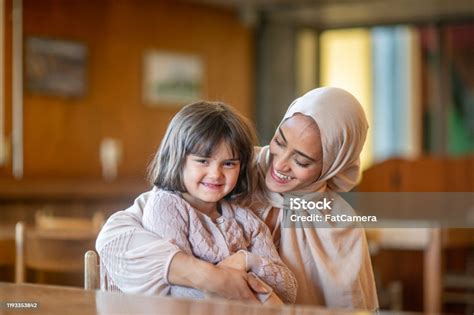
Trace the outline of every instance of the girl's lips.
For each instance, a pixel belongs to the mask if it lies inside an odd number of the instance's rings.
[[[207,188],[215,190],[218,190],[222,188],[223,186],[223,184],[219,184],[207,183],[202,182],[201,184]]]

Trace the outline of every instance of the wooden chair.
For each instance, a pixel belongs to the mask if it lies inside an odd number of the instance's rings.
[[[46,273],[56,273],[67,274],[68,277],[81,274],[84,269],[84,263],[83,254],[86,249],[94,247],[97,232],[89,230],[69,230],[65,227],[61,230],[55,230],[39,229],[32,227],[28,227],[22,222],[17,222],[15,234],[16,254],[15,280],[18,284],[26,281],[27,270],[33,270],[37,272],[36,275],[43,275]],[[45,282],[41,277],[36,277],[35,282]]]
[[[10,267],[14,266],[15,261],[15,257],[14,230],[10,225],[0,225],[0,268],[5,267]]]
[[[95,290],[100,289],[100,270],[99,259],[97,253],[93,250],[88,250],[84,256],[84,290]]]
[[[108,276],[105,266],[100,263],[100,259],[97,253],[93,250],[88,250],[84,256],[84,289],[89,290],[101,290],[115,292],[122,292],[113,282]]]
[[[63,230],[74,231],[93,231],[98,232],[102,226],[105,220],[103,214],[100,212],[95,212],[92,218],[57,216],[49,214],[45,211],[40,210],[35,213],[35,228],[43,230],[55,230],[59,231]]]

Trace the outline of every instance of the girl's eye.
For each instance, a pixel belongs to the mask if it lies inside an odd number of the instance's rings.
[[[302,163],[300,162],[296,159],[294,159],[295,163],[299,166],[305,168],[309,166],[310,165],[306,163]]]
[[[229,168],[233,168],[237,166],[237,162],[231,161],[227,162],[225,162],[224,165],[224,167]]]
[[[194,161],[200,164],[207,164],[208,161],[205,159],[197,159]]]

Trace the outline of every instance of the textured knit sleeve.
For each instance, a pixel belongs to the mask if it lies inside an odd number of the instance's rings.
[[[275,293],[281,298],[284,303],[294,303],[296,298],[297,290],[297,283],[295,277],[288,267],[283,263],[279,256],[274,244],[268,227],[252,213],[247,211],[246,226],[250,234],[251,242],[246,257],[247,267],[260,278],[274,289]]]
[[[120,291],[128,293],[136,293],[152,295],[165,295],[170,290],[166,280],[169,265],[173,258],[180,250],[177,246],[144,229],[142,225],[142,211],[152,192],[148,192],[139,196],[131,207],[126,210],[117,212],[109,218],[99,233],[96,244],[96,248],[99,254],[101,263],[101,289]]]
[[[143,226],[148,230],[156,234],[162,239],[174,244],[179,247],[182,251],[189,255],[193,255],[192,249],[189,240],[189,214],[185,203],[180,196],[164,191],[159,191],[147,204],[144,210],[143,217]],[[203,299],[205,296],[201,291],[196,289],[182,286],[170,285],[168,294],[172,296],[178,297],[198,299]]]
[[[189,215],[187,211],[186,206],[181,197],[171,193],[162,191],[153,196],[153,198],[146,204],[143,214],[143,224],[144,228],[154,233],[164,240],[166,240],[178,246],[181,250],[190,255],[193,255],[189,240]]]

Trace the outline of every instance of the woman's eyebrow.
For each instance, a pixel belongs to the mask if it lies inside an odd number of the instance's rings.
[[[298,150],[295,150],[295,152],[311,161],[315,162],[317,161],[306,154]],[[287,141],[284,135],[282,130],[280,129],[282,128],[278,128],[278,130],[281,136],[285,142],[286,144],[287,142]]]
[[[295,152],[307,159],[313,162],[316,162],[316,160],[307,155],[302,152],[298,150],[295,150]]]
[[[278,128],[278,130],[280,134],[280,135],[283,139],[286,144],[287,142],[287,141],[284,135],[282,130],[280,129],[282,128]]]

